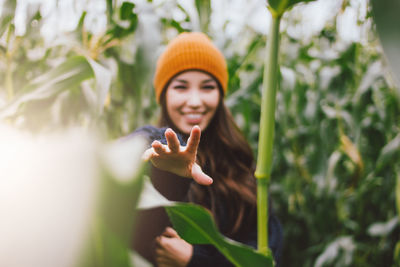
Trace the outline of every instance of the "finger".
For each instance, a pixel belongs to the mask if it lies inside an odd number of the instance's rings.
[[[156,266],[159,267],[165,267],[166,265],[166,261],[165,256],[157,256],[156,255],[155,260],[157,264]]]
[[[168,259],[164,256],[162,257],[160,257],[156,258],[157,267],[168,267],[171,265],[168,265]]]
[[[156,246],[161,247],[159,248],[163,248],[169,243],[170,239],[171,238],[166,237],[161,235],[162,236],[158,236],[156,239]]]
[[[163,248],[157,247],[156,246],[155,253],[156,257],[160,257],[164,255],[164,251],[165,252]]]
[[[193,153],[196,153],[198,146],[200,141],[201,133],[200,127],[196,125],[192,128],[189,139],[188,140],[186,151]]]
[[[161,248],[163,247],[164,241],[162,236],[158,236],[158,238],[157,236],[155,240],[156,246],[156,247]]]
[[[153,148],[150,148],[148,149],[144,152],[142,156],[142,160],[147,161],[149,161],[152,157],[159,156],[154,150]]]
[[[168,144],[169,149],[173,152],[179,152],[180,146],[180,144],[178,138],[176,134],[172,129],[168,128],[165,132],[165,136]]]
[[[202,171],[201,167],[196,163],[195,163],[192,168],[192,173],[191,173],[193,178],[198,184],[205,185],[210,185],[213,183],[213,179]]]
[[[167,227],[163,233],[163,236],[169,237],[173,237],[180,238],[178,234],[173,228],[169,227]]]
[[[155,152],[160,155],[167,153],[166,147],[160,142],[156,140],[156,141],[153,142],[152,145],[151,145]]]

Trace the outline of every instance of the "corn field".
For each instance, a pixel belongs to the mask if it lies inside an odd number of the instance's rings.
[[[400,266],[400,89],[396,72],[390,69],[391,54],[384,54],[372,2],[359,0],[318,0],[307,4],[301,4],[288,11],[282,19],[279,75],[272,172],[269,190],[272,207],[283,225],[284,235],[283,266]],[[84,132],[96,132],[96,136],[108,141],[119,139],[141,126],[156,123],[160,110],[155,101],[152,80],[156,59],[168,42],[181,31],[203,31],[209,35],[227,57],[229,77],[228,94],[224,99],[257,156],[263,68],[270,18],[264,1],[201,1],[131,0],[66,1],[2,0],[1,4],[0,29],[0,122],[17,131],[37,136],[66,131],[74,126]],[[108,247],[115,257],[123,247],[113,236],[107,235]],[[128,260],[125,250],[122,262],[113,266],[123,266]],[[108,227],[121,230],[130,226],[122,225]],[[0,186],[6,174],[0,168]],[[140,193],[135,181],[131,192]],[[123,195],[120,200],[138,201]],[[0,155],[7,159],[9,154],[4,152]],[[81,142],[93,142],[88,137]],[[114,185],[124,192],[124,186]],[[0,246],[0,266],[3,253]],[[104,199],[111,199],[114,191]],[[105,179],[104,184],[113,183]]]

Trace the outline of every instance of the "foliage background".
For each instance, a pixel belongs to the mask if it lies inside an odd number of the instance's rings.
[[[396,212],[395,195],[396,179],[400,179],[399,158],[400,136],[400,94],[391,77],[375,30],[370,3],[357,0],[320,0],[312,4],[301,5],[286,13],[281,28],[282,35],[280,81],[277,100],[274,164],[270,189],[273,206],[284,227],[285,243],[283,254],[283,266],[396,266],[394,250],[400,234],[399,218]],[[256,152],[259,119],[261,83],[265,43],[268,39],[269,16],[264,1],[123,1],[21,1],[4,0],[1,5],[0,34],[0,118],[18,128],[39,134],[74,125],[97,129],[110,140],[129,133],[139,126],[156,122],[159,110],[154,100],[151,82],[155,61],[165,44],[179,32],[187,30],[201,30],[209,34],[228,59],[229,75],[229,90],[226,101],[241,128]]]

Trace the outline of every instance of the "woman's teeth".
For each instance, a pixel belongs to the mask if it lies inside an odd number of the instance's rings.
[[[203,114],[186,114],[186,117],[189,119],[201,119],[202,115]]]

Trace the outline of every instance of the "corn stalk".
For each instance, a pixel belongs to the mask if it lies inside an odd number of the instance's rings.
[[[279,29],[281,18],[285,11],[295,4],[301,2],[309,2],[309,0],[304,1],[294,0],[267,0],[269,5],[268,8],[272,16],[272,21],[266,48],[267,53],[265,59],[263,79],[261,112],[260,125],[260,129],[258,145],[257,168],[256,166],[255,176],[258,180],[257,189],[258,238],[258,251],[263,254],[270,254],[268,246],[268,187],[270,179],[272,166],[272,158],[275,116],[276,93],[278,80],[278,76],[279,34]]]

